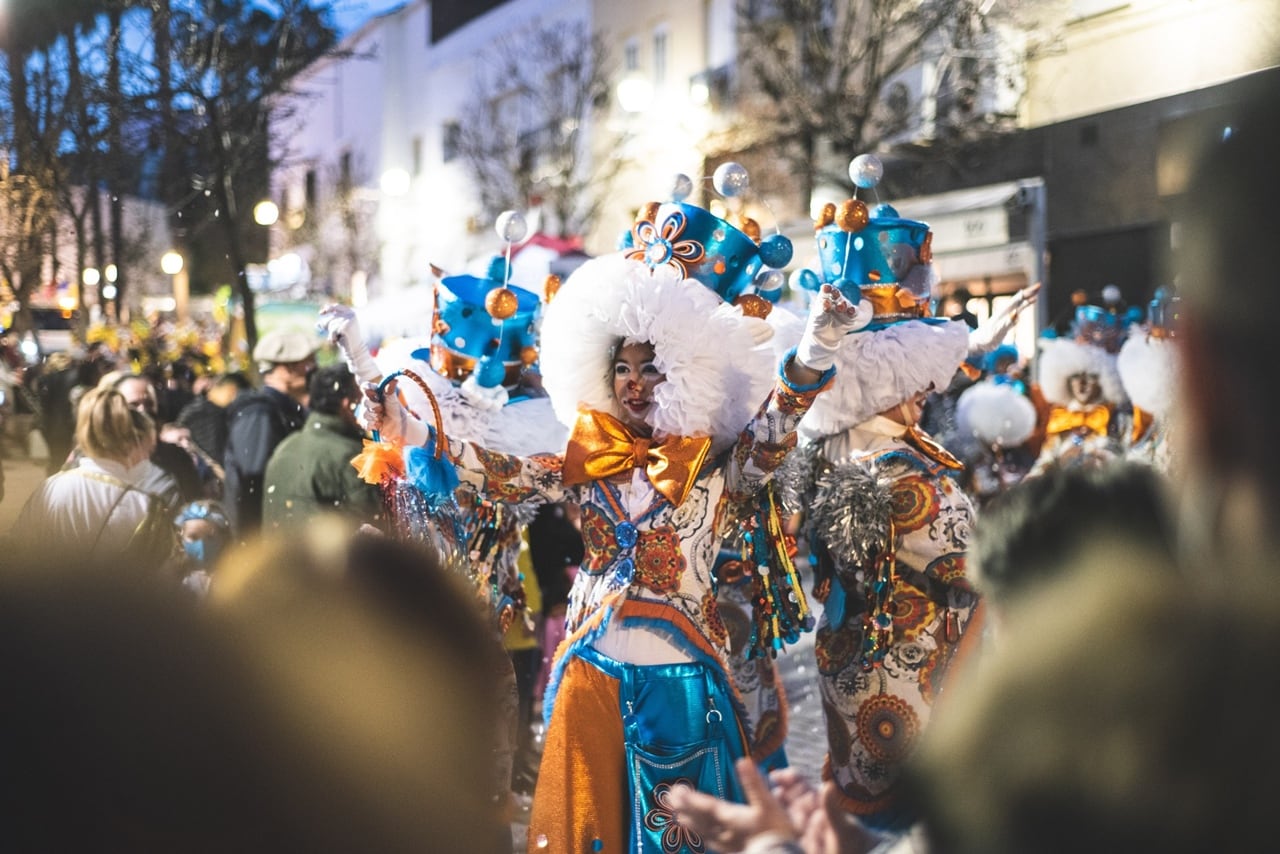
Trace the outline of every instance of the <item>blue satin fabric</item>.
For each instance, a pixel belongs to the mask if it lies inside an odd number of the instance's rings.
[[[623,719],[631,813],[629,822],[630,854],[698,854],[706,850],[705,842],[677,823],[666,799],[671,787],[681,782],[724,799],[746,802],[732,763],[746,753],[727,683],[717,669],[702,663],[634,665],[618,662],[589,647],[579,653],[585,660],[619,680],[620,711]]]

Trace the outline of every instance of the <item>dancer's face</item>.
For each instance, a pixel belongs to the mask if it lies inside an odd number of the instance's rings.
[[[652,430],[645,418],[654,405],[653,396],[654,389],[667,379],[654,364],[654,347],[647,343],[629,343],[619,349],[613,364],[613,391],[622,411],[624,423],[632,430],[647,434]]]
[[[1090,373],[1079,373],[1068,377],[1068,390],[1073,400],[1080,404],[1089,404],[1095,402],[1101,395],[1101,388],[1097,375]]]

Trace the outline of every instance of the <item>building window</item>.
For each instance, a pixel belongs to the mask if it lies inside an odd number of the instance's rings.
[[[421,136],[414,136],[411,141],[411,175],[418,176],[422,174],[423,166],[423,142]]]
[[[340,155],[339,162],[339,172],[338,179],[340,189],[344,191],[349,190],[352,185],[352,156],[350,151],[345,151]]]
[[[305,210],[309,213],[313,213],[316,208],[318,200],[317,195],[317,173],[315,169],[311,168],[306,171],[304,179],[304,202]]]
[[[624,47],[624,68],[625,72],[634,72],[639,70],[640,66],[640,47],[637,39],[632,38],[627,40]]]
[[[461,135],[461,126],[456,120],[444,123],[442,130],[442,161],[447,163],[457,159],[460,153]]]
[[[668,33],[665,26],[655,30],[653,36],[653,79],[655,88],[660,88],[664,86],[666,77],[668,53]]]

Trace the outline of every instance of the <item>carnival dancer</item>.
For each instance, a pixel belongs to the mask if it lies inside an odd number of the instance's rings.
[[[1116,365],[1116,356],[1124,337],[1125,325],[1123,319],[1101,307],[1087,304],[1077,306],[1069,338],[1042,338],[1038,363],[1038,392],[1050,406],[1044,426],[1044,441],[1032,472],[1038,472],[1051,465],[1104,464],[1123,455],[1123,442],[1129,428],[1128,404]]]
[[[506,452],[528,454],[562,449],[567,434],[537,382],[537,330],[542,300],[537,293],[510,284],[508,257],[494,256],[485,275],[448,275],[436,282],[433,312],[425,335],[389,342],[374,359],[351,307],[330,304],[321,309],[319,326],[339,348],[353,373],[364,384],[379,384],[389,377],[401,377],[394,390],[411,410],[427,411],[426,392],[408,377],[422,383],[443,407],[445,434]],[[489,613],[495,633],[503,634],[515,620],[526,620],[524,590],[517,564],[521,529],[532,514],[521,508],[478,498],[473,491],[459,491],[446,506],[435,506],[409,479],[373,469],[377,462],[363,461],[365,476],[384,488],[390,534],[431,545],[447,568],[467,579]],[[531,723],[519,719],[515,670],[507,669],[497,676],[502,687],[500,729],[496,742],[495,797],[504,804],[508,801],[520,731]],[[505,212],[495,227],[508,246],[523,239],[527,224],[519,212]]]
[[[817,399],[799,426],[805,449],[781,476],[794,501],[804,509],[818,598],[825,602],[815,646],[829,747],[823,774],[837,785],[844,807],[867,825],[879,829],[906,826],[911,817],[900,802],[900,773],[926,723],[957,645],[970,622],[977,601],[964,572],[974,509],[957,480],[963,465],[918,427],[923,403],[930,390],[946,389],[968,353],[998,344],[1019,310],[1034,298],[1034,287],[1013,300],[1013,309],[996,320],[1002,329],[987,327],[972,332],[963,321],[929,317],[933,272],[930,231],[926,223],[901,218],[891,206],[880,203],[873,209],[856,197],[827,208],[816,222],[820,271],[801,270],[792,281],[808,289],[834,286],[859,305],[860,326],[845,337],[835,356],[836,378],[830,391]],[[850,173],[859,189],[872,190],[884,169],[875,157],[862,154],[851,163]]]
[[[580,505],[586,557],[575,579],[568,608],[568,635],[558,654],[544,703],[548,728],[529,829],[530,850],[647,852],[703,850],[704,842],[676,823],[666,796],[681,781],[708,792],[741,799],[731,761],[746,752],[737,703],[726,675],[727,636],[715,599],[712,565],[721,539],[719,522],[764,483],[795,443],[794,426],[830,379],[834,349],[858,312],[834,291],[817,300],[799,347],[783,364],[775,382],[768,324],[731,304],[750,287],[762,262],[782,267],[790,258],[790,243],[776,234],[758,243],[726,221],[684,201],[692,182],[677,179],[677,200],[646,207],[630,249],[588,261],[571,276],[547,310],[542,332],[543,380],[559,417],[572,428],[564,454],[521,457],[493,452],[475,443],[448,443],[462,479],[494,499],[534,503],[567,500]],[[389,398],[369,410],[379,431],[398,433],[405,445],[432,441],[432,431]],[[718,168],[714,187],[728,197],[746,188],[748,176],[736,163]],[[786,605],[763,585],[762,597],[774,605],[767,626],[785,633]]]
[[[1147,463],[1168,474],[1173,463],[1172,452],[1175,444],[1168,439],[1175,416],[1174,407],[1179,370],[1179,357],[1176,345],[1176,323],[1179,301],[1168,288],[1157,289],[1149,305],[1146,322],[1141,329],[1131,330],[1117,357],[1117,369],[1125,391],[1132,403],[1132,428],[1128,441],[1126,457]]]

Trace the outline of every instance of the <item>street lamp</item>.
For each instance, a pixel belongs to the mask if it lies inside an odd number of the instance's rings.
[[[90,267],[86,268],[82,271],[82,283],[86,286],[92,287],[98,285],[101,280],[101,276],[98,269]]]
[[[179,322],[186,321],[188,314],[189,282],[183,256],[175,250],[170,250],[163,255],[160,260],[161,271],[172,277],[172,287],[175,311]]]
[[[270,200],[264,200],[257,203],[253,209],[253,217],[255,222],[261,226],[270,226],[276,223],[279,217],[279,210],[277,205]]]
[[[383,194],[392,197],[398,197],[407,194],[411,185],[411,177],[407,171],[401,168],[392,168],[385,171],[380,177],[379,185]]]
[[[615,92],[619,105],[625,112],[633,114],[643,112],[649,108],[653,98],[653,87],[650,81],[642,75],[632,73],[623,78],[617,85]]]

